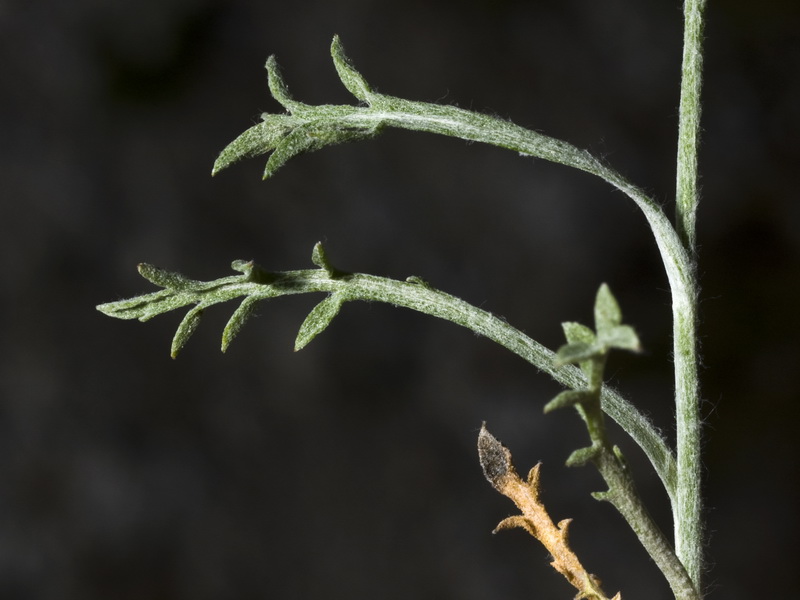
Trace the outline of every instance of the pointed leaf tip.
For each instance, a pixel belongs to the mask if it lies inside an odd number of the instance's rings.
[[[589,390],[567,390],[560,393],[552,400],[546,404],[543,410],[545,414],[561,408],[564,408],[592,400],[595,396]]]
[[[573,451],[565,463],[567,467],[575,467],[582,466],[595,459],[601,451],[601,447],[593,446],[586,447]]]
[[[600,336],[611,329],[620,325],[622,318],[621,310],[617,301],[607,284],[603,283],[600,287],[597,293],[594,310],[595,322],[595,329]]]
[[[265,180],[271,177],[285,164],[292,158],[306,151],[316,149],[324,145],[314,134],[308,126],[299,126],[286,134],[275,147],[266,164],[262,179]]]
[[[300,327],[295,343],[294,351],[299,351],[309,344],[314,338],[325,330],[339,312],[344,300],[341,294],[332,293],[312,309]]]
[[[179,325],[173,338],[170,354],[174,360],[178,355],[186,343],[196,330],[201,319],[205,306],[201,304],[189,311]]]
[[[179,290],[191,287],[194,282],[181,274],[156,267],[148,263],[141,263],[137,265],[137,270],[142,277],[154,284],[165,289]]]
[[[247,129],[226,146],[220,153],[215,162],[211,174],[215,174],[231,165],[245,158],[250,158],[265,154],[272,151],[280,144],[292,127],[289,121],[292,118],[288,115],[263,115],[263,121]]]
[[[576,322],[562,322],[562,329],[568,343],[583,343],[589,345],[594,344],[596,340],[596,336],[589,327]]]
[[[628,350],[634,352],[641,352],[641,345],[639,339],[635,331],[632,327],[625,325],[621,325],[612,328],[604,332],[604,334],[599,336],[599,342],[608,347],[619,349]]]
[[[249,260],[238,259],[231,262],[231,269],[241,273],[246,276],[250,274],[250,273],[254,267],[254,261]]]
[[[329,277],[336,277],[337,271],[332,265],[327,254],[326,250],[321,242],[317,242],[312,251],[312,263],[324,270]]]
[[[356,70],[351,61],[345,53],[340,39],[337,34],[333,39],[331,47],[331,54],[338,74],[345,88],[359,100],[363,102],[369,103],[369,98],[373,93],[371,88],[362,75]]]
[[[221,345],[221,350],[224,354],[230,345],[251,315],[253,314],[255,304],[261,299],[251,296],[247,296],[231,316],[223,331]]]
[[[275,55],[269,56],[265,65],[268,76],[268,86],[273,97],[280,104],[291,113],[300,108],[306,106],[304,103],[294,100],[283,77]]]

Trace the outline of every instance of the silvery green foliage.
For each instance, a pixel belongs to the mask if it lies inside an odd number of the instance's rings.
[[[557,355],[495,315],[436,289],[418,277],[412,276],[403,281],[357,273],[345,273],[332,266],[322,245],[317,243],[312,253],[312,260],[318,268],[268,273],[250,261],[233,261],[232,268],[240,273],[208,282],[196,281],[175,273],[144,264],[138,266],[141,276],[165,289],[131,298],[99,305],[97,310],[116,318],[146,321],[157,315],[194,304],[173,338],[171,354],[175,358],[194,331],[204,310],[214,305],[242,298],[241,304],[233,313],[223,331],[221,349],[225,351],[259,302],[284,295],[308,293],[325,293],[329,296],[313,309],[300,328],[295,345],[298,351],[331,324],[345,302],[355,300],[384,302],[448,320],[502,345],[570,389],[580,389],[586,385],[587,377],[585,373],[559,359]],[[664,438],[639,411],[613,390],[604,387],[601,394],[602,409],[613,419],[640,445],[668,489],[674,479],[675,460]]]
[[[699,126],[704,0],[686,0],[679,131],[675,227],[658,203],[596,157],[565,142],[517,126],[510,122],[455,107],[411,101],[376,93],[344,53],[338,38],[333,39],[331,54],[340,79],[360,104],[311,106],[293,99],[272,56],[267,63],[270,92],[287,112],[262,115],[262,122],[245,131],[223,150],[214,165],[212,175],[243,158],[269,154],[263,177],[270,177],[293,156],[332,145],[375,137],[386,127],[399,127],[496,145],[530,157],[542,158],[596,175],[631,198],[642,211],[659,248],[672,294],[677,442],[675,453],[643,414],[601,381],[609,349],[639,350],[639,340],[633,329],[622,323],[620,308],[607,286],[600,287],[595,304],[595,330],[576,323],[563,324],[567,343],[555,354],[495,316],[436,289],[415,276],[403,281],[335,270],[319,243],[311,256],[316,269],[269,273],[246,261],[235,261],[232,266],[239,274],[204,283],[145,264],[138,266],[141,275],[164,289],[127,300],[100,305],[98,309],[115,318],[147,320],[164,312],[191,305],[172,340],[171,353],[175,358],[197,328],[207,307],[236,298],[244,298],[224,328],[221,347],[224,352],[260,301],[287,294],[322,292],[328,295],[313,308],[300,327],[294,349],[303,348],[330,325],[348,300],[382,301],[452,321],[501,344],[569,388],[546,405],[545,411],[574,406],[586,423],[592,445],[575,451],[568,460],[568,465],[595,464],[609,488],[593,495],[614,505],[626,519],[669,582],[676,599],[699,600],[703,552],[700,486],[700,435],[698,365],[696,336],[697,290],[694,260],[697,193],[697,150]],[[620,451],[607,440],[603,414],[615,420],[645,452],[664,485],[672,507],[675,530],[675,551],[650,518],[639,499]]]
[[[301,325],[295,343],[295,350],[302,349],[329,326],[347,301],[377,301],[408,308],[451,321],[499,343],[569,388],[545,406],[545,412],[573,405],[586,423],[593,445],[575,451],[566,462],[571,467],[593,462],[608,483],[608,490],[594,495],[613,504],[630,524],[674,589],[686,591],[693,589],[685,571],[670,548],[669,543],[644,509],[622,459],[607,439],[603,422],[605,413],[614,418],[650,457],[666,486],[674,480],[675,460],[665,441],[641,413],[618,394],[601,383],[607,352],[614,347],[637,351],[639,346],[635,331],[621,323],[621,311],[607,286],[601,286],[595,305],[595,323],[598,334],[578,323],[564,323],[564,330],[568,343],[555,353],[545,348],[502,319],[439,290],[414,275],[403,281],[340,271],[333,266],[322,245],[318,242],[311,253],[316,269],[276,272],[266,272],[251,261],[234,261],[232,268],[241,274],[203,282],[145,264],[139,265],[139,272],[148,280],[162,287],[160,291],[98,306],[99,311],[116,318],[146,321],[159,314],[192,305],[177,329],[171,345],[171,355],[174,359],[197,328],[203,313],[209,306],[244,297],[223,330],[222,351],[226,350],[258,302],[279,296],[304,293],[327,293],[326,297],[312,309]],[[691,594],[681,593],[678,598],[694,598]],[[611,334],[623,330],[625,335]],[[578,363],[579,369],[569,363]]]

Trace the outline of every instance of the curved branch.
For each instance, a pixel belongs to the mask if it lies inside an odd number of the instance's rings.
[[[313,310],[302,326],[295,349],[304,347],[331,322],[344,302],[357,300],[388,303],[447,320],[492,340],[519,356],[566,387],[576,389],[587,386],[585,375],[574,365],[554,366],[556,354],[498,317],[451,295],[436,289],[416,277],[401,281],[365,274],[347,274],[335,270],[328,262],[321,245],[316,244],[313,261],[321,268],[271,273],[262,270],[251,262],[235,261],[232,266],[243,274],[206,282],[197,281],[147,265],[139,265],[139,272],[152,282],[166,287],[160,291],[126,300],[99,305],[98,310],[111,317],[145,321],[159,314],[193,304],[203,308],[244,296],[243,304],[234,313],[224,331],[222,347],[224,351],[258,301],[286,295],[323,292],[331,295]],[[617,392],[605,387],[601,397],[602,409],[625,430],[642,449],[653,465],[672,501],[675,491],[675,460],[666,442],[645,416]],[[180,349],[194,330],[202,312],[192,309],[192,327],[180,327],[171,347]]]

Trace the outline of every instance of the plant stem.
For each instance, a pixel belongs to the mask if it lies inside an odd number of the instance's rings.
[[[165,289],[142,296],[101,305],[96,308],[105,314],[118,318],[145,321],[165,312],[190,305],[210,306],[242,297],[251,303],[287,295],[324,292],[337,295],[340,301],[376,301],[406,308],[450,321],[494,341],[549,375],[567,388],[578,389],[587,386],[586,377],[580,369],[572,365],[554,367],[556,354],[495,315],[412,278],[405,282],[366,274],[331,274],[323,268],[269,273],[257,282],[247,275],[227,277],[209,282],[179,279],[180,289]],[[619,424],[642,449],[653,465],[673,503],[676,484],[676,467],[674,457],[667,443],[644,415],[618,393],[604,385],[601,394],[601,405],[605,413]],[[161,286],[173,282],[153,277],[161,272],[145,265],[149,278]]]
[[[676,391],[677,467],[676,502],[673,506],[676,554],[680,558],[697,589],[701,589],[701,579],[703,563],[702,501],[701,494],[701,429],[696,326],[697,320],[695,276],[692,271],[694,293],[684,298],[688,304],[678,305],[673,301],[673,330]],[[698,202],[698,147],[701,109],[700,104],[704,0],[686,0],[684,6],[685,21],[679,125],[676,196],[676,228],[687,253],[694,263],[695,243],[695,221]]]
[[[698,200],[698,151],[701,111],[700,97],[701,93],[703,57],[702,53],[703,19],[705,0],[686,0],[684,8],[685,18],[679,122],[676,197],[676,227],[685,246],[690,252],[694,251],[696,242],[695,225]]]
[[[478,141],[576,168],[598,176],[631,198],[641,209],[650,227],[662,258],[672,295],[678,444],[683,456],[682,480],[671,467],[672,455],[655,446],[647,448],[637,439],[653,463],[669,494],[675,526],[675,543],[693,581],[699,581],[700,559],[699,441],[697,362],[695,343],[696,289],[692,252],[658,203],[615,171],[589,153],[564,142],[500,119],[450,106],[411,101],[374,92],[345,56],[338,38],[333,38],[332,55],[342,83],[367,106],[311,106],[292,100],[273,58],[267,64],[272,94],[288,111],[289,115],[264,115],[264,121],[243,133],[221,153],[214,166],[215,173],[240,159],[274,151],[267,164],[264,176],[269,176],[288,159],[300,152],[362,137],[371,137],[387,126],[439,134],[471,141]],[[695,34],[693,47],[698,53],[699,35]],[[630,433],[638,428],[635,422],[624,429]],[[290,132],[306,132],[299,139]],[[611,418],[626,417],[624,410]],[[694,15],[697,11],[687,10],[687,15]],[[615,410],[603,403],[604,410]]]
[[[668,539],[653,520],[635,489],[635,485],[629,471],[623,467],[607,445],[593,461],[609,488],[607,492],[601,492],[593,494],[598,499],[609,501],[620,513],[634,532],[656,565],[664,574],[676,600],[699,600],[700,596],[680,559],[676,555]]]
[[[435,133],[510,149],[526,156],[542,158],[597,175],[633,199],[648,221],[661,255],[672,294],[677,444],[674,469],[670,450],[658,447],[664,442],[659,435],[649,436],[649,448],[637,438],[651,459],[670,496],[674,520],[676,553],[698,591],[700,587],[702,564],[702,530],[700,484],[700,406],[696,328],[697,320],[697,284],[695,272],[695,220],[698,201],[697,180],[697,152],[700,116],[703,13],[706,0],[684,0],[685,26],[680,105],[675,227],[654,200],[594,156],[567,143],[498,119],[454,107],[411,101],[375,93],[345,55],[337,37],[331,46],[334,63],[345,87],[362,102],[362,106],[311,106],[292,100],[272,58],[267,64],[272,95],[288,110],[288,115],[264,115],[264,122],[249,129],[226,148],[215,163],[214,173],[242,158],[272,152],[264,174],[269,177],[292,156],[337,143],[374,136],[385,126]],[[457,316],[440,314],[427,304],[423,308],[405,303],[409,298],[402,292],[394,302],[385,297],[375,299],[400,304],[459,323],[490,337],[549,373],[557,380],[575,389],[575,373],[569,371],[553,372],[543,367],[545,356],[533,341],[520,343],[519,332],[494,337],[494,325],[483,332],[484,318],[467,324]],[[309,329],[313,335],[317,316],[328,318],[339,308],[335,302],[323,306]],[[614,419],[615,406],[603,395],[604,407]],[[336,303],[349,299],[370,299],[369,292],[356,297],[337,297]],[[633,437],[639,427],[635,422],[631,428],[623,426]],[[624,406],[620,414],[637,414],[631,407]]]

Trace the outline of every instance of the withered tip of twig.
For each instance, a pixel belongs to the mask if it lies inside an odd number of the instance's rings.
[[[513,466],[511,462],[511,454],[509,450],[486,429],[485,423],[483,423],[478,438],[478,448],[479,460],[485,476],[490,483],[498,490],[504,487],[505,482],[509,476],[515,474]]]
[[[533,466],[525,483],[520,479],[512,464],[511,452],[487,430],[484,422],[478,437],[478,450],[480,462],[487,479],[497,491],[511,499],[523,514],[509,517],[500,522],[493,533],[506,529],[521,528],[540,541],[553,557],[552,566],[568,580],[579,592],[577,598],[589,600],[608,600],[599,585],[599,580],[587,572],[576,555],[569,546],[569,531],[570,519],[563,519],[556,525],[550,517],[539,496],[539,485],[540,465]],[[621,600],[618,595],[610,600]]]

